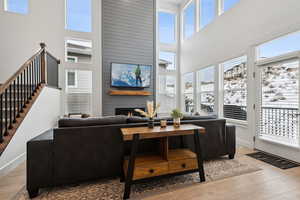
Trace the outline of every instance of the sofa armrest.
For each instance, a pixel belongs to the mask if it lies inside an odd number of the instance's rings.
[[[47,187],[53,185],[53,179],[52,181],[53,173],[53,130],[49,130],[34,138],[27,142],[27,191],[33,191],[37,190],[42,187]]]
[[[236,126],[231,124],[226,124],[226,144],[228,153],[230,158],[234,158],[234,156],[236,152]]]

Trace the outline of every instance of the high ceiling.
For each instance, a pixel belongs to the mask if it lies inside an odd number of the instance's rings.
[[[164,3],[168,3],[179,4],[183,2],[184,1],[186,0],[157,0]]]

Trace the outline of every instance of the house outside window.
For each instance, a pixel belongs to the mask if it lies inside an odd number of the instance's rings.
[[[187,73],[183,75],[183,103],[184,107],[183,109],[185,113],[193,113],[195,112],[194,91],[194,74],[192,71],[191,73]]]
[[[238,120],[247,120],[247,57],[243,56],[238,58],[227,61],[222,64],[223,72],[223,114],[225,118],[233,119]]]
[[[197,107],[197,111],[199,111],[201,116],[201,113],[211,113],[215,112],[215,68],[214,66],[210,66],[202,69],[197,72],[197,103],[198,103]]]

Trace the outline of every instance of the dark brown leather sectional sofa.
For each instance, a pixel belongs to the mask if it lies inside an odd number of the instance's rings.
[[[40,188],[76,183],[91,180],[105,178],[120,177],[121,171],[122,156],[129,153],[130,147],[130,143],[123,143],[121,135],[120,128],[127,127],[147,126],[146,120],[142,118],[129,118],[125,116],[115,116],[111,117],[80,119],[63,119],[59,120],[59,127],[48,131],[33,139],[27,143],[27,187],[30,197],[35,197],[38,193]],[[233,160],[236,151],[235,136],[235,126],[228,125],[224,119],[218,119],[214,116],[203,117],[199,116],[191,116],[183,118],[182,123],[189,123],[205,127],[208,134],[201,135],[202,152],[204,159],[211,159],[227,155]],[[171,137],[169,143],[171,148],[179,148],[183,145],[187,148],[194,150],[194,145],[193,136],[187,136],[183,137]],[[159,149],[157,140],[141,140],[138,152],[145,152],[156,151]],[[159,125],[159,119],[155,124]]]

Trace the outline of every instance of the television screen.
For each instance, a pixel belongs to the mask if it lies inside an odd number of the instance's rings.
[[[148,65],[128,64],[126,64],[112,63],[111,68],[111,86],[114,87],[135,87],[135,88],[139,87],[141,88],[150,87],[151,77],[151,72],[152,66]]]

